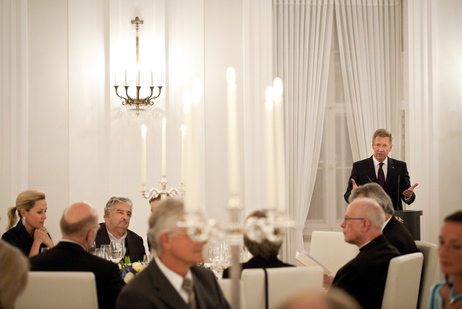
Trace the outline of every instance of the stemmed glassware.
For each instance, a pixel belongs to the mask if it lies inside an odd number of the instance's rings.
[[[122,257],[123,255],[123,251],[120,243],[112,242],[110,244],[110,256],[111,260],[117,263]]]
[[[230,266],[231,253],[229,245],[223,240],[218,240],[213,242],[209,248],[209,252],[208,254],[212,265],[211,266],[214,273],[217,278],[220,279],[222,278],[223,272],[224,269]]]

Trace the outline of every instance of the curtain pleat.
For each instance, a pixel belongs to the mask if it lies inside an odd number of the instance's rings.
[[[353,158],[355,161],[366,157],[370,155],[372,133],[379,128],[386,128],[392,131],[399,132],[400,113],[397,102],[401,101],[399,83],[401,79],[400,42],[400,0],[335,0],[335,6],[341,65],[346,103],[348,129],[352,145]]]
[[[284,89],[284,119],[286,174],[286,203],[288,207],[288,214],[295,224],[295,229],[289,229],[281,252],[283,260],[294,263],[294,252],[304,250],[303,233],[304,224],[308,214],[310,202],[314,187],[321,146],[327,91],[328,72],[333,22],[333,0],[273,0],[273,7],[275,75],[283,79]]]

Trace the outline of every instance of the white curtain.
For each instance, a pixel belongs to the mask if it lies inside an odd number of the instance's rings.
[[[274,63],[275,75],[283,80],[284,88],[284,121],[286,172],[286,202],[288,206],[288,215],[295,224],[295,228],[288,230],[281,254],[284,261],[294,263],[295,252],[303,250],[303,230],[315,182],[322,137],[326,101],[329,61],[333,22],[333,0],[273,0],[274,47]]]
[[[402,74],[401,53],[401,0],[335,0],[335,13],[339,42],[340,57],[346,106],[348,127],[354,161],[365,158],[371,155],[372,133],[379,128],[385,128],[392,131],[395,136],[399,136],[401,119],[400,115]]]

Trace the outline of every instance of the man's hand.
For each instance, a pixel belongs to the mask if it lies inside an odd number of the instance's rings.
[[[403,194],[406,199],[411,197],[413,195],[415,187],[419,186],[418,185],[418,183],[415,184],[404,191]]]

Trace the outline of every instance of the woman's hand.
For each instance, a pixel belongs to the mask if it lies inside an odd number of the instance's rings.
[[[40,244],[44,243],[43,244],[50,248],[54,247],[53,241],[51,239],[46,228],[44,227],[43,227],[39,229],[35,229],[34,234],[34,242],[38,242]]]

